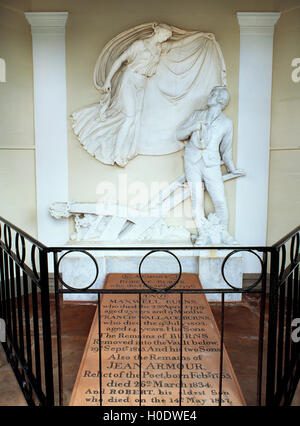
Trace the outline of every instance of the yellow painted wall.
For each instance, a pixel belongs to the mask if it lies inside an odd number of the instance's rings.
[[[293,58],[300,58],[300,1],[282,0],[277,3],[282,13],[276,28],[274,43],[273,79],[272,100],[271,144],[270,159],[269,197],[268,216],[268,243],[273,244],[284,235],[300,224],[300,82],[296,83],[292,81],[292,72],[294,68],[291,65]]]
[[[0,1],[0,57],[6,60],[6,83],[0,83],[0,198],[0,215],[8,219],[31,234],[36,235],[36,211],[34,131],[33,104],[33,75],[31,37],[30,28],[24,18],[24,11],[30,6],[28,1]]]

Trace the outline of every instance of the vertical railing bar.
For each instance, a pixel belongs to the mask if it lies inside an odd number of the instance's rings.
[[[3,263],[4,253],[2,248],[0,245],[0,269],[1,289],[1,315],[6,322],[7,322],[6,303],[5,281],[4,274],[4,261]]]
[[[12,316],[13,336],[13,340],[14,350],[17,351],[18,349],[18,338],[17,325],[16,308],[15,287],[14,266],[13,259],[9,257],[9,266],[10,282],[11,302]]]
[[[279,302],[278,325],[278,329],[277,358],[276,375],[277,379],[276,388],[277,395],[281,395],[283,390],[282,385],[282,379],[283,357],[283,353],[284,331],[284,327],[285,305],[285,288],[286,290],[285,284],[280,286],[279,293]]]
[[[299,268],[297,267],[294,272],[293,277],[293,319],[298,318],[298,308],[299,308],[297,304],[298,300],[298,284],[299,272]],[[297,344],[293,342],[292,343],[292,353],[291,357],[293,365],[295,364],[297,355]]]
[[[262,284],[262,292],[260,300],[260,314],[259,331],[258,354],[257,378],[257,405],[260,406],[262,405],[262,386],[263,366],[264,344],[264,339],[265,317],[266,300],[267,278],[267,274],[268,256],[266,252],[264,252],[263,257],[263,264],[264,266]]]
[[[23,311],[22,306],[23,308],[22,302],[22,298],[20,281],[20,267],[16,264],[15,263],[16,277],[16,281],[17,301],[18,321],[19,325],[19,340],[20,352],[22,360],[24,361],[25,357],[24,346],[24,341],[23,320]]]
[[[59,401],[59,405],[62,406],[64,402],[63,399],[63,375],[62,352],[61,329],[61,323],[60,308],[61,310],[59,288],[58,273],[57,263],[58,265],[57,253],[55,252],[53,253],[54,269],[54,280],[55,302],[56,324],[57,346],[57,351],[58,373],[58,379]]]
[[[224,341],[224,319],[225,315],[224,310],[224,305],[225,295],[226,294],[222,293],[221,298],[221,330],[220,349],[220,365],[219,370],[220,374],[219,381],[219,406],[223,405],[222,404],[222,398],[223,372],[223,361]]]
[[[297,269],[298,272],[297,277],[297,289],[298,299],[296,304],[297,308],[297,311],[296,318],[299,318],[300,316],[300,287],[299,270],[299,266]]]
[[[275,405],[275,386],[276,364],[276,353],[277,321],[278,299],[278,284],[279,262],[279,254],[278,247],[271,252],[270,284],[269,295],[269,309],[268,332],[267,364],[267,371],[266,394],[266,406]]]
[[[27,364],[30,371],[31,374],[32,372],[32,360],[31,341],[31,337],[30,316],[29,300],[28,293],[28,278],[25,272],[23,272],[23,279],[24,301],[24,312],[25,328],[26,342]]]
[[[0,241],[0,317],[4,319],[3,307],[3,303],[5,299],[5,294],[4,296],[2,286],[3,282],[3,277],[2,273],[3,269],[2,252],[2,248],[1,243]]]
[[[141,293],[139,293],[139,406],[141,406],[142,400],[142,357],[141,348],[142,344],[141,331],[142,315],[141,300]]]
[[[5,298],[5,294],[3,292],[3,281],[4,283],[3,274],[3,261],[2,257],[3,255],[3,250],[1,244],[1,240],[0,243],[0,317],[4,319],[5,319],[4,314],[4,306],[3,306]]]
[[[292,341],[292,336],[290,335],[291,350],[288,375],[285,379],[285,383],[286,387],[284,405],[288,407],[291,403],[298,384],[300,373],[300,349],[297,343]],[[292,299],[291,304],[292,318],[299,318],[300,310],[299,312],[300,307],[299,294],[299,267],[297,266],[294,271],[293,275],[291,278],[291,297]]]
[[[12,344],[12,338],[11,317],[11,300],[10,296],[9,279],[8,258],[8,256],[6,252],[4,252],[4,269],[5,279],[6,299],[6,315],[7,313],[6,320],[6,336],[9,337],[9,341],[10,353],[12,350],[11,346]]]
[[[292,276],[288,277],[287,290],[287,301],[286,312],[285,335],[285,345],[284,380],[283,384],[284,388],[284,399],[286,402],[287,392],[288,378],[291,372],[292,374],[291,367],[290,359],[291,341],[292,343],[291,336],[291,324],[292,304]]]
[[[298,265],[294,272],[294,287],[293,306],[293,318],[297,318],[299,313],[300,313],[300,307],[298,303],[299,293],[299,268]]]
[[[37,294],[37,290],[36,285],[35,283],[31,281],[31,287],[32,309],[33,321],[34,343],[35,365],[35,375],[38,383],[41,388],[41,372],[40,353],[39,330],[38,306]]]
[[[40,274],[41,296],[42,319],[43,335],[44,363],[45,382],[46,392],[46,402],[47,406],[54,406],[54,394],[53,371],[52,344],[51,322],[50,315],[50,307],[49,284],[48,259],[48,255],[46,251],[40,249]]]
[[[99,401],[101,408],[103,404],[102,391],[103,386],[102,385],[102,339],[101,310],[101,295],[102,294],[98,293],[98,347],[99,375],[99,396],[100,394]]]
[[[183,353],[183,294],[181,291],[180,296],[180,379],[179,398],[179,406],[182,406],[182,381]]]

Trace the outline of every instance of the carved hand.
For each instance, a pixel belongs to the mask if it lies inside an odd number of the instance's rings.
[[[111,83],[110,81],[106,81],[104,85],[102,87],[102,91],[105,93],[109,93],[111,90]]]
[[[201,131],[202,129],[203,122],[201,121],[197,121],[193,124],[192,129],[193,132],[197,131]]]

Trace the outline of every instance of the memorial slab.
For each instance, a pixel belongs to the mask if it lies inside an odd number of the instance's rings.
[[[102,405],[136,406],[140,405],[153,406],[179,405],[188,406],[204,406],[219,405],[220,375],[222,375],[222,389],[221,404],[225,406],[240,406],[246,404],[226,350],[223,345],[223,365],[220,373],[221,339],[214,317],[204,294],[191,292],[202,288],[197,275],[184,273],[177,284],[175,289],[187,291],[183,294],[181,306],[181,295],[167,292],[154,292],[150,294],[134,294],[134,290],[146,289],[137,274],[108,274],[104,286],[106,290],[130,291],[127,293],[119,293],[105,294],[100,297],[100,307],[96,311],[69,405],[99,405],[102,397]],[[148,284],[157,288],[166,288],[174,282],[175,274],[146,274],[142,276]]]

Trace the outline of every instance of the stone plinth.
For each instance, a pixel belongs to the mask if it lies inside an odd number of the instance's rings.
[[[193,273],[198,275],[204,289],[231,289],[222,278],[221,269],[223,260],[230,250],[199,250],[191,245],[189,249],[179,249],[180,245],[174,245],[174,249],[170,250],[179,259],[182,268],[182,272],[189,273]],[[102,288],[107,274],[114,273],[138,273],[140,263],[143,257],[152,250],[146,246],[142,250],[138,250],[132,245],[132,250],[124,250],[103,248],[103,250],[93,250],[92,244],[88,252],[94,257],[98,267],[98,277],[91,289]],[[92,259],[84,253],[79,251],[75,251],[66,255],[60,264],[59,270],[62,274],[63,280],[72,287],[81,288],[85,288],[94,280],[96,273],[96,268]],[[147,273],[168,273],[177,274],[179,271],[178,263],[174,257],[167,253],[163,252],[155,252],[146,258],[142,265],[142,274]],[[225,275],[227,280],[236,287],[242,287],[243,269],[243,262],[241,254],[235,254],[228,259],[225,269]],[[64,294],[64,300],[97,300],[97,295],[85,294],[83,292],[80,294]],[[241,294],[227,294],[224,301],[241,301]],[[219,294],[207,294],[208,301],[221,301],[221,295]],[[180,282],[175,288],[180,289]],[[156,246],[152,242],[151,247]],[[161,250],[165,248],[160,245]]]
[[[228,250],[204,250],[200,253],[199,260],[199,277],[203,288],[208,289],[219,289],[230,290],[231,288],[224,280],[222,276],[222,265],[224,258],[232,251]],[[224,269],[225,278],[233,287],[242,288],[243,274],[243,258],[241,253],[236,253],[227,260]],[[234,294],[225,294],[225,301],[241,301],[242,296],[239,292]],[[221,294],[206,294],[207,300],[210,301],[221,301]]]

